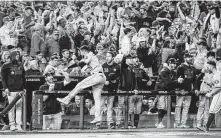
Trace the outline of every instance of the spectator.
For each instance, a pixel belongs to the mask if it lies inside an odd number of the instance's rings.
[[[10,56],[11,58],[11,62],[4,64],[1,70],[2,82],[3,87],[4,91],[7,96],[9,104],[10,103],[11,103],[17,95],[18,93],[22,92],[26,92],[25,88],[26,88],[25,72],[23,67],[21,63],[19,61],[20,56],[18,52],[14,51],[15,52],[12,52]],[[9,112],[8,114],[10,129],[11,131],[15,131],[17,129],[18,131],[22,131],[23,129],[21,128],[22,122],[22,99],[19,99]]]
[[[92,99],[88,98],[86,98],[85,101],[85,106],[88,110],[89,111],[89,115],[95,115],[95,107]]]
[[[56,76],[60,76],[61,74],[60,75],[58,67],[60,63],[59,64],[60,60],[60,56],[59,58],[58,55],[53,55],[51,58],[49,63],[46,67],[43,74],[44,75],[47,73],[54,73]]]
[[[32,18],[32,10],[33,10],[32,8],[27,6],[27,8],[26,6],[23,14],[23,22],[25,30],[25,34],[28,42],[28,52],[29,54],[30,50],[32,44],[31,43],[32,39],[31,41],[32,37],[32,28],[35,24],[35,22]]]
[[[195,83],[196,79],[196,75],[195,70],[193,66],[191,66],[192,62],[192,57],[190,54],[186,53],[184,56],[185,60],[185,62],[178,66],[177,71],[177,75],[176,75],[178,79],[177,78],[179,85],[180,83],[179,88],[181,90],[181,94],[184,94],[185,92],[189,93],[191,90],[196,89]],[[188,124],[187,126],[186,124],[188,113],[191,101],[191,96],[177,96],[175,112],[175,122],[174,127],[187,128],[189,128]],[[183,106],[182,117],[182,121],[181,118],[181,107]]]
[[[67,115],[80,115],[80,96],[76,96],[75,98],[75,102],[68,105],[65,113]],[[89,110],[84,106],[84,110],[83,108],[84,111],[84,114],[89,114]]]
[[[99,43],[98,43],[96,48],[97,54],[96,55],[98,59],[100,64],[102,65],[106,62],[105,57],[104,48],[103,44]]]
[[[42,25],[38,24],[36,24],[35,27],[35,31],[32,36],[31,43],[31,49],[30,54],[31,56],[35,56],[36,54],[36,52],[41,51],[45,57],[45,55],[46,47],[44,42],[43,35],[43,29],[44,29]]]
[[[63,65],[63,69],[68,68],[70,60],[70,54],[69,50],[65,49],[63,49],[61,53],[62,55],[61,62],[62,60]]]
[[[44,95],[43,98],[43,130],[48,129],[60,129],[61,127],[62,120],[61,115],[62,110],[60,104],[56,99],[57,96],[53,95]],[[70,78],[69,78],[67,73],[63,72],[59,72],[65,77],[64,81],[58,82],[54,82],[54,78],[53,73],[46,73],[45,76],[46,83],[44,85],[40,86],[39,90],[45,91],[47,93],[54,93],[55,90],[63,90],[65,86],[69,84],[70,82]]]
[[[107,79],[104,86],[103,90],[108,92],[109,93],[116,93],[117,91],[119,80],[120,70],[120,66],[114,62],[115,53],[108,51],[106,57],[106,63],[103,64],[104,73]],[[113,108],[115,96],[102,96],[102,110],[104,107],[105,102],[107,99],[107,116],[108,128],[112,129],[115,128],[113,118]]]
[[[47,51],[46,57],[50,57],[55,53],[60,53],[59,37],[59,32],[57,30],[53,30],[53,35],[50,37],[48,39],[46,43],[46,47]]]
[[[177,85],[176,79],[176,71],[175,73],[176,67],[176,60],[172,58],[168,60],[168,67],[165,67],[160,71],[158,80],[156,85],[156,89],[160,91],[168,91],[175,90]],[[160,95],[158,95],[155,100],[154,103],[155,106],[157,103],[158,115],[158,123],[156,125],[157,128],[165,128],[165,127],[162,122],[163,117],[164,117],[167,112],[167,102],[168,96]]]

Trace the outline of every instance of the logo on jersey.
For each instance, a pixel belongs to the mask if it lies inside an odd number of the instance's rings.
[[[213,83],[218,84],[220,82],[217,80]]]

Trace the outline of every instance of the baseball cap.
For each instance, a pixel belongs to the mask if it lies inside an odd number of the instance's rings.
[[[168,64],[177,64],[177,62],[175,58],[171,58],[168,60]]]
[[[32,7],[28,6],[27,7],[26,5],[25,10],[29,10],[29,9],[33,11]]]
[[[208,61],[207,64],[214,66],[216,66],[216,63],[213,61]]]
[[[86,45],[84,45],[80,47],[80,50],[83,50],[90,51],[90,48]]]
[[[39,54],[44,55],[40,52],[42,51],[38,51],[37,50],[36,55],[41,55]]]
[[[63,53],[70,50],[67,49],[64,49],[60,52]]]
[[[201,45],[206,47],[207,46],[207,42],[205,41],[200,41],[196,43],[199,45]]]
[[[207,57],[211,57],[209,56],[215,57],[215,52],[211,51],[210,51],[207,53]]]
[[[50,76],[54,76],[54,73],[52,72],[48,72],[44,74],[45,77]]]
[[[184,58],[191,57],[192,59],[192,55],[188,53],[185,53],[184,56]]]

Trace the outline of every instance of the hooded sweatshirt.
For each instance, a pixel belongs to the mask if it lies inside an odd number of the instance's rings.
[[[26,82],[25,79],[25,71],[22,65],[19,61],[16,60],[16,55],[20,54],[16,51],[14,51],[10,53],[11,61],[12,62],[4,64],[2,67],[1,73],[2,79],[2,84],[4,89],[9,89],[10,93],[11,92],[21,91],[24,90]]]

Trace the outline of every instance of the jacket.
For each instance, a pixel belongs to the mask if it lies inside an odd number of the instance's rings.
[[[25,71],[22,64],[18,61],[16,60],[16,56],[18,55],[17,51],[13,51],[11,54],[11,62],[9,63],[3,64],[1,71],[2,80],[2,84],[4,89],[9,89],[9,91],[13,92],[17,91],[21,91],[24,90],[26,86]]]

